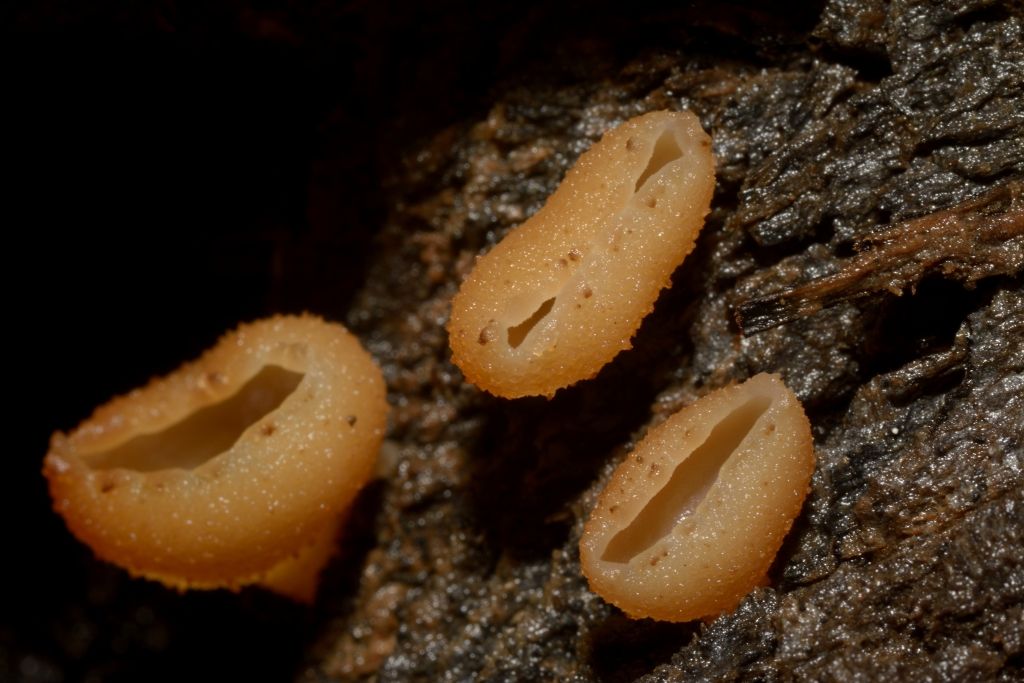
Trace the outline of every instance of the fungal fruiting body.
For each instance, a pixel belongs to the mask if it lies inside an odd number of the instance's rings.
[[[612,475],[586,525],[580,543],[581,564],[592,590],[633,617],[680,621],[712,616],[735,607],[750,590],[764,582],[767,572],[806,496],[815,462],[810,425],[799,401],[777,375],[760,374],[744,383],[720,389],[687,406],[650,431]]]
[[[132,572],[180,588],[236,587],[259,582],[298,599],[311,599],[318,572],[330,555],[339,518],[371,475],[383,435],[388,410],[382,374],[357,339],[342,327],[311,316],[279,316],[239,327],[201,357],[169,375],[104,405],[70,434],[55,433],[43,466],[55,507],[74,534],[99,556]]]
[[[709,208],[714,186],[714,161],[709,138],[691,112],[654,112],[631,119],[608,133],[581,156],[543,208],[479,259],[454,299],[448,328],[454,360],[470,382],[498,396],[551,395],[558,389],[593,376],[619,352],[630,347],[630,341],[674,271],[692,249]]]

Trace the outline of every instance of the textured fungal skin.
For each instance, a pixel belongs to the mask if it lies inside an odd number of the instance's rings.
[[[289,557],[270,568],[256,581],[258,585],[302,603],[311,604],[315,598],[321,572],[336,550],[339,530],[348,516],[347,511],[337,516],[333,522],[316,533],[315,537],[293,556]]]
[[[311,596],[316,574],[330,553],[338,519],[372,473],[388,413],[382,374],[355,337],[342,327],[311,316],[270,318],[237,328],[196,361],[104,405],[70,434],[55,433],[43,466],[55,507],[74,534],[103,558],[135,573],[178,587],[234,587],[266,578],[271,587],[303,600]]]
[[[679,411],[649,433],[613,474],[588,521],[580,542],[581,564],[593,590],[634,618],[648,617],[668,621],[685,621],[718,614],[734,606],[764,578],[808,491],[815,461],[809,423],[798,400],[777,375],[760,374],[744,383],[718,390]]]
[[[676,268],[692,250],[709,208],[714,186],[714,163],[710,140],[693,113],[661,111],[638,116],[613,129],[582,155],[544,207],[479,260],[453,300],[449,331],[453,359],[472,383],[494,394],[510,398],[531,395],[552,395],[556,390],[593,376],[619,352],[630,347],[631,339]]]

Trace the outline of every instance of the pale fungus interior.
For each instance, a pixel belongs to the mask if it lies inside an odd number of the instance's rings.
[[[644,170],[638,178],[635,185],[635,191],[639,191],[649,179],[670,163],[682,157],[683,153],[672,131],[667,129],[659,136],[655,144],[650,157]]]
[[[543,302],[527,319],[517,325],[509,327],[508,332],[508,343],[514,349],[518,348],[538,325],[552,310],[556,301],[556,297],[551,297]]]
[[[748,400],[732,411],[713,427],[706,440],[687,457],[678,464],[667,483],[648,502],[630,524],[616,534],[609,543],[601,559],[609,562],[626,563],[653,546],[670,533],[698,507],[718,478],[721,468],[743,442],[758,420],[770,407],[772,399],[766,396],[758,396]]]
[[[276,409],[296,390],[304,375],[269,363],[229,398],[195,411],[180,421],[157,432],[139,435],[112,449],[91,453],[84,453],[83,457],[89,466],[97,470],[124,468],[140,472],[150,472],[174,468],[192,470],[232,447],[248,428]],[[273,425],[267,425],[266,430],[273,431]]]

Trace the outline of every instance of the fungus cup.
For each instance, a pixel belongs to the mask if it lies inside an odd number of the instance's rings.
[[[383,435],[388,411],[383,377],[371,358],[347,329],[311,316],[280,316],[238,327],[199,359],[99,408],[71,434],[55,433],[43,466],[55,507],[73,533],[103,559],[176,588],[234,588],[257,582],[297,599],[312,599],[318,573],[332,551],[340,518],[371,475]]]
[[[630,347],[632,337],[675,270],[692,249],[709,208],[714,186],[714,163],[710,141],[693,112],[662,112],[635,117],[610,131],[581,156],[543,208],[480,258],[454,298],[448,329],[453,358],[470,382],[494,394],[509,398],[531,395],[552,395],[558,389],[593,376],[619,352]]]
[[[805,498],[815,462],[810,425],[798,400],[777,375],[760,374],[744,383],[720,389],[687,406],[650,431],[612,475],[587,522],[580,543],[581,565],[593,591],[634,618],[685,621],[715,615],[735,607],[748,592],[765,581],[766,574]]]

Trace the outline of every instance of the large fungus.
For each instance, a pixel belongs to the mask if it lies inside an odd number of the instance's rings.
[[[388,410],[384,383],[379,369],[354,336],[341,326],[310,316],[281,316],[238,327],[199,359],[99,408],[71,434],[55,433],[43,466],[54,504],[72,532],[102,558],[138,574],[180,588],[236,587],[257,582],[299,599],[311,599],[319,571],[329,557],[340,518],[371,475],[383,435]]]
[[[618,353],[630,347],[632,337],[675,270],[692,249],[709,208],[714,186],[714,163],[710,140],[695,115],[689,112],[653,112],[630,120],[610,131],[581,156],[543,208],[479,259],[453,301],[449,330],[453,359],[471,382],[492,393],[510,398],[528,395],[551,395],[558,389],[593,376]]]
[[[777,375],[760,374],[742,384],[718,390],[679,411],[649,433],[612,475],[587,523],[580,543],[581,565],[594,591],[632,616],[679,622],[716,615],[735,606],[748,592],[765,580],[767,571],[802,505],[815,464],[810,426],[799,401]]]

